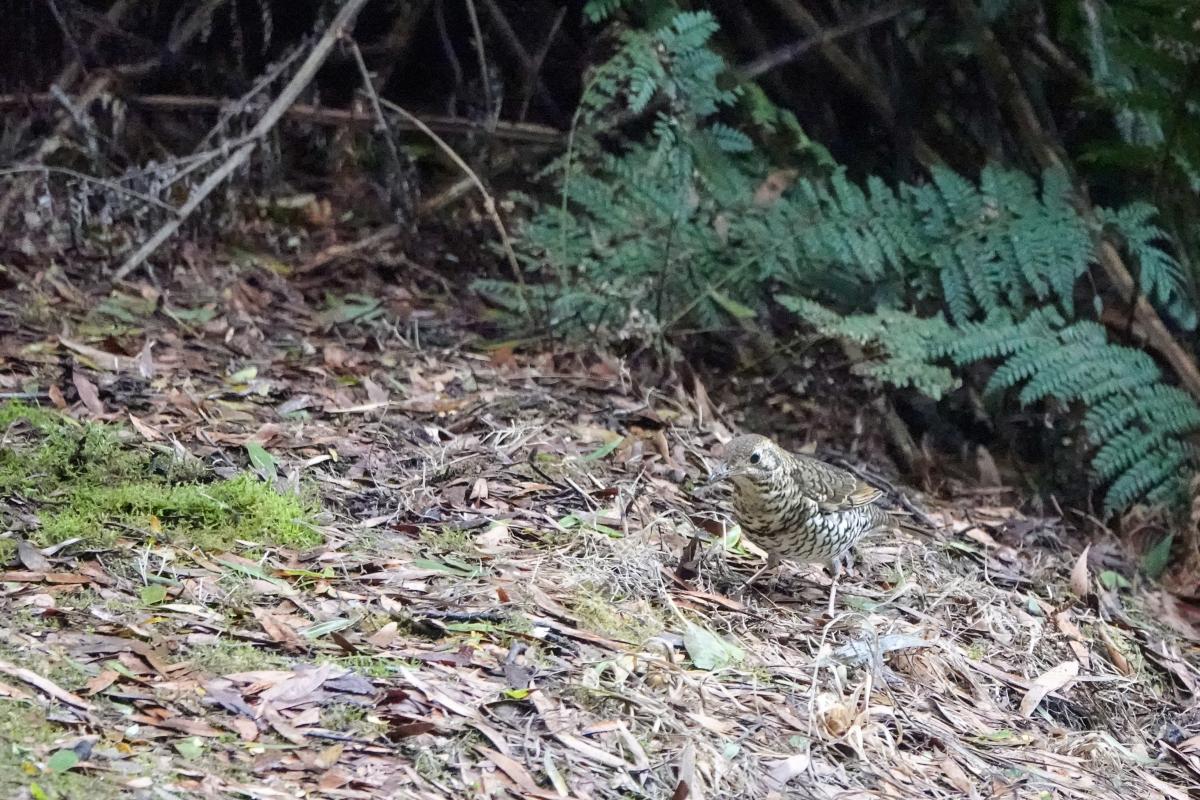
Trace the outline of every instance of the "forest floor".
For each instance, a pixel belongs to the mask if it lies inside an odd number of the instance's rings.
[[[893,505],[903,491],[930,534],[866,542],[829,618],[824,572],[792,564],[772,596],[740,587],[762,556],[735,535],[721,495],[696,487],[706,460],[743,419],[727,402],[737,390],[642,389],[620,361],[595,354],[486,347],[444,294],[346,269],[334,285],[282,274],[277,261],[246,254],[190,259],[169,285],[136,280],[108,291],[55,267],[8,270],[0,284],[0,392],[26,403],[0,405],[0,554],[0,794],[6,797],[663,798],[771,797],[1186,798],[1200,791],[1197,633],[1174,598],[1142,583],[1110,539],[1068,537],[1061,520],[1024,514],[1010,492],[967,491],[928,498],[887,481]],[[838,441],[855,467],[876,478],[889,472],[873,448]]]

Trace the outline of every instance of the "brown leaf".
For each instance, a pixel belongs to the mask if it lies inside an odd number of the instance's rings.
[[[1069,610],[1064,610],[1054,615],[1055,622],[1060,631],[1068,638],[1068,644],[1076,658],[1084,669],[1091,669],[1090,655],[1085,645],[1086,641],[1081,632],[1071,619]]]
[[[387,648],[398,636],[398,624],[393,621],[389,621],[366,640],[371,644],[381,649]]]
[[[301,636],[288,624],[280,617],[260,608],[255,608],[253,612],[255,617],[268,635],[277,642],[283,645],[286,650],[296,651],[304,649],[305,645]]]
[[[488,483],[486,478],[480,477],[475,481],[470,493],[469,499],[473,501],[482,500],[486,500],[489,495]]]
[[[327,663],[313,669],[295,673],[261,693],[262,700],[278,708],[285,708],[310,701],[317,690],[331,677],[334,667]]]
[[[34,701],[36,697],[20,688],[4,682],[0,682],[0,697],[7,697],[15,700],[30,701]]]
[[[389,392],[374,381],[369,377],[364,377],[361,381],[362,385],[366,391],[368,399],[371,403],[379,404],[383,404],[387,402],[389,398]]]
[[[1131,675],[1134,671],[1126,657],[1110,632],[1107,625],[1100,624],[1098,628],[1108,656],[1114,666],[1122,675],[1127,676]]]
[[[810,752],[806,751],[796,754],[786,759],[772,763],[768,762],[768,776],[775,785],[782,787],[794,778],[804,773],[808,768],[811,762]]]
[[[120,673],[113,670],[104,670],[95,676],[89,679],[86,683],[86,694],[90,696],[98,693],[109,687],[120,677]]]
[[[155,374],[155,369],[152,354],[152,349],[155,343],[153,340],[148,340],[139,352],[135,360],[138,373],[144,379],[149,380],[153,378]]]
[[[51,565],[49,561],[34,545],[23,539],[17,540],[17,547],[18,557],[21,562],[28,570],[42,572],[49,570]]]
[[[269,714],[268,720],[272,728],[281,736],[294,744],[301,745],[306,744],[306,739],[303,733],[292,726],[276,714]]]
[[[92,362],[98,368],[106,371],[117,372],[129,367],[133,361],[127,357],[113,354],[98,349],[60,336],[59,341],[63,346],[81,355]]]
[[[397,722],[390,724],[388,729],[389,737],[393,739],[402,738],[436,732],[438,729],[435,723],[423,720],[415,720],[417,721]]]
[[[231,720],[231,724],[243,741],[252,741],[256,740],[259,733],[257,725],[251,720],[244,717],[236,717]]]
[[[344,348],[335,344],[327,344],[323,349],[323,359],[325,366],[335,369],[339,369],[345,366],[350,357],[350,353]]]
[[[1023,717],[1030,717],[1045,696],[1063,687],[1078,675],[1080,665],[1078,661],[1072,660],[1061,663],[1037,677],[1020,703],[1019,712]]]
[[[502,345],[491,350],[489,356],[489,360],[492,366],[498,369],[511,368],[516,369],[518,366],[512,345]]]
[[[1002,487],[1003,482],[995,461],[993,457],[985,447],[979,445],[976,449],[975,459],[980,485],[986,487]]]
[[[48,695],[63,702],[81,709],[88,710],[92,708],[91,704],[80,697],[63,689],[53,682],[28,669],[16,666],[4,661],[0,661],[0,672],[28,683]]]
[[[72,376],[73,382],[81,400],[93,416],[102,416],[105,412],[104,405],[100,399],[96,385],[78,370],[72,370]]]
[[[221,737],[223,733],[202,720],[186,717],[169,717],[161,719],[149,714],[136,714],[129,717],[133,721],[167,730],[171,730],[191,736],[200,736],[212,738]]]
[[[960,764],[953,758],[948,755],[941,761],[943,776],[951,786],[966,796],[971,796],[974,790],[975,782],[967,774]]]
[[[135,430],[147,441],[157,441],[163,439],[163,434],[130,412],[128,415],[131,423]]]
[[[352,779],[347,775],[336,770],[331,770],[323,774],[318,783],[318,788],[324,792],[331,792],[344,786]]]
[[[1072,570],[1070,584],[1073,592],[1079,599],[1085,599],[1090,593],[1090,584],[1088,564],[1088,556],[1091,546],[1090,542],[1084,549],[1075,564]]]
[[[526,768],[518,761],[489,748],[477,746],[476,750],[494,764],[518,786],[525,795],[540,798],[555,798],[558,796],[540,788]]]
[[[756,189],[752,200],[757,207],[764,207],[774,205],[791,185],[798,175],[798,171],[794,169],[780,169],[770,172],[761,184]]]
[[[326,770],[334,766],[340,759],[344,750],[344,745],[341,743],[336,743],[320,751],[313,760],[313,765],[319,769]]]
[[[47,391],[49,398],[55,407],[61,411],[68,409],[68,404],[64,396],[62,391],[57,384],[51,384]]]

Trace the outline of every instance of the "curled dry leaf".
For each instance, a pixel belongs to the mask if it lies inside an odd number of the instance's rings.
[[[159,431],[131,413],[128,416],[133,427],[142,437],[148,441],[156,441],[163,439],[163,434]]]
[[[1076,596],[1081,599],[1085,599],[1090,594],[1090,585],[1088,563],[1088,557],[1091,545],[1089,544],[1085,548],[1077,560],[1071,572],[1071,589]]]
[[[92,415],[101,417],[105,412],[105,407],[100,399],[96,385],[78,370],[73,370],[72,376],[73,382],[81,400]]]
[[[1124,653],[1107,625],[1101,624],[1098,628],[1109,659],[1117,670],[1124,676],[1130,676],[1134,671]]]
[[[840,738],[853,726],[856,716],[856,711],[851,703],[830,692],[824,692],[817,696],[816,705],[817,717],[822,729],[830,738]]]
[[[1037,677],[1021,702],[1018,712],[1024,717],[1030,717],[1034,711],[1047,694],[1056,691],[1064,686],[1078,675],[1080,665],[1078,661],[1072,660],[1061,663]]]
[[[975,783],[955,758],[948,755],[940,762],[943,772],[943,777],[952,787],[966,796],[972,796],[974,791]]]
[[[95,364],[97,368],[112,372],[117,372],[127,368],[133,363],[132,359],[103,351],[98,349],[60,336],[59,341],[63,346],[77,353]]]
[[[69,405],[66,400],[61,389],[55,384],[51,384],[47,391],[49,398],[54,406],[61,411],[67,409]]]
[[[48,572],[52,563],[33,545],[24,539],[17,539],[17,551],[19,559],[26,569],[36,572]]]
[[[760,185],[756,188],[753,199],[754,204],[759,207],[767,207],[775,204],[792,184],[798,176],[798,171],[794,169],[780,169],[770,172]]]
[[[768,776],[772,783],[780,787],[785,785],[794,778],[804,773],[808,768],[811,762],[811,756],[807,750],[780,761],[770,763],[768,769]]]

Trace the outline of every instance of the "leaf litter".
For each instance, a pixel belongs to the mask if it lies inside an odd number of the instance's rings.
[[[95,337],[76,331],[87,307],[65,309],[50,323],[32,319],[0,344],[0,382],[37,389],[76,419],[129,423],[124,445],[180,453],[223,478],[246,476],[281,493],[316,492],[320,513],[306,521],[319,543],[299,549],[243,531],[225,550],[206,550],[171,535],[173,519],[114,528],[103,544],[37,545],[46,509],[18,490],[0,497],[12,560],[0,575],[0,724],[18,725],[21,709],[37,709],[40,725],[0,761],[6,793],[53,790],[55,777],[91,780],[97,796],[664,798],[773,797],[1188,797],[1200,790],[1197,646],[1186,602],[1152,589],[1090,545],[1077,557],[1040,546],[1035,536],[1063,524],[1024,515],[999,492],[924,498],[920,506],[939,531],[864,545],[833,620],[823,612],[827,578],[810,567],[786,567],[777,591],[741,590],[761,555],[738,535],[719,495],[695,488],[717,444],[731,432],[729,394],[706,391],[696,375],[675,389],[645,390],[606,355],[477,346],[455,307],[422,297],[420,288],[360,281],[340,294],[309,296],[263,267],[178,277],[171,314],[155,315],[125,334]],[[152,370],[132,369],[154,340]],[[184,323],[185,308],[206,309]]]

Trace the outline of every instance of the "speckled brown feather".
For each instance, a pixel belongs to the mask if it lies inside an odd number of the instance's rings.
[[[765,437],[748,435],[736,438],[727,445],[725,462],[716,471],[733,481],[735,515],[748,538],[773,557],[809,562],[823,561],[834,565],[865,535],[894,527],[890,514],[875,504],[883,493],[847,471],[811,457],[787,452]]]

